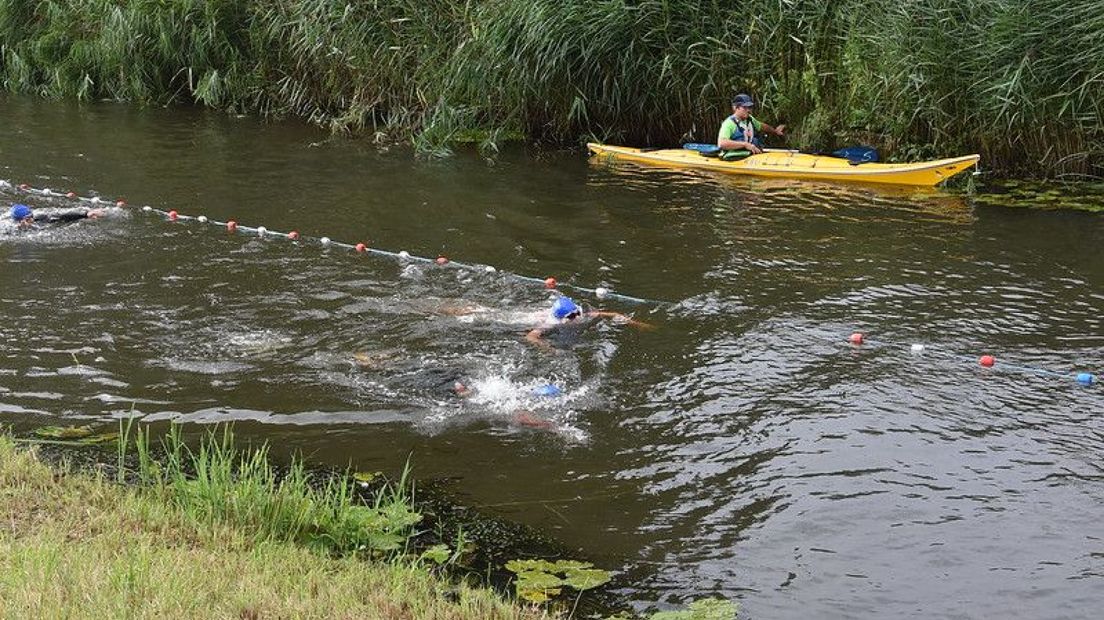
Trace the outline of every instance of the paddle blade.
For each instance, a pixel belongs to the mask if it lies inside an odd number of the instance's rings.
[[[864,146],[850,146],[835,151],[831,154],[835,157],[846,159],[850,162],[857,163],[875,162],[879,161],[879,156],[877,150],[872,147]]]
[[[685,143],[682,148],[707,154],[715,153],[721,150],[718,146],[714,144],[692,143]]]

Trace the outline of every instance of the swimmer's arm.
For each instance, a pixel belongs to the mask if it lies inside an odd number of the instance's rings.
[[[544,330],[540,328],[535,328],[526,333],[526,340],[531,343],[545,350],[551,350],[554,348],[543,338],[544,334]]]
[[[639,329],[653,329],[656,327],[649,323],[639,321],[621,313],[608,311],[590,311],[588,314],[593,317],[610,318],[618,322],[622,322]]]

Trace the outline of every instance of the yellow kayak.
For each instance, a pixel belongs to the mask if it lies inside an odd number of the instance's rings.
[[[921,186],[934,186],[976,165],[980,158],[977,154],[953,158],[914,163],[864,163],[853,165],[843,158],[807,154],[786,150],[771,150],[736,161],[727,161],[702,156],[699,152],[687,149],[669,149],[653,150],[588,143],[587,148],[598,157],[633,161],[663,166],[708,170],[765,177],[876,183]]]

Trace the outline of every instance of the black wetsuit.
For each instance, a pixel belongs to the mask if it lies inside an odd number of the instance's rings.
[[[34,212],[34,225],[45,224],[49,225],[70,223],[89,218],[90,209],[81,208],[72,208],[68,209],[46,211],[44,210]]]
[[[583,333],[593,321],[593,318],[583,314],[583,316],[570,322],[556,323],[551,325],[540,327],[542,337],[553,347],[559,349],[572,349],[581,341]]]
[[[90,210],[82,208],[35,210],[33,214],[33,221],[30,226],[25,226],[7,217],[0,225],[0,235],[7,235],[18,234],[42,229],[49,227],[61,226],[89,218]]]

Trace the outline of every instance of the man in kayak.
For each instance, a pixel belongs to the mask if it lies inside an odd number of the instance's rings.
[[[22,204],[14,204],[9,213],[11,219],[19,230],[26,230],[38,228],[43,225],[64,224],[86,219],[94,219],[100,217],[106,212],[102,209],[92,209],[76,208],[56,210],[40,211],[37,215],[29,206]]]
[[[752,98],[746,94],[737,94],[732,101],[733,114],[724,121],[718,133],[717,146],[723,150],[722,159],[735,159],[762,152],[763,145],[758,134],[772,134],[778,136],[784,136],[785,124],[774,127],[760,121],[750,114],[754,104]]]
[[[631,318],[623,314],[615,312],[591,310],[583,310],[568,296],[558,296],[554,302],[548,320],[542,325],[532,329],[526,335],[527,341],[546,349],[552,349],[553,345],[549,342],[549,338],[554,338],[561,346],[569,348],[577,339],[580,332],[595,319],[609,318],[643,329],[653,329],[652,325]]]

